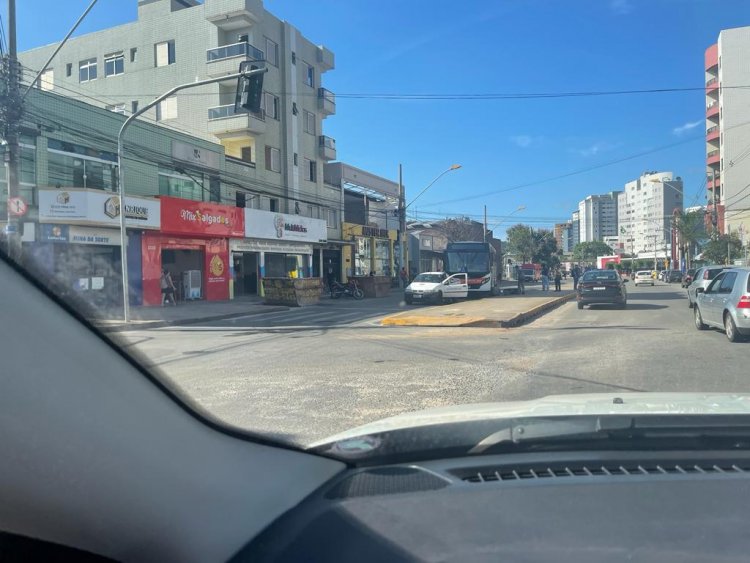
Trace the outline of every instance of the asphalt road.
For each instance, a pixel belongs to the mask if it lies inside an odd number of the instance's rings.
[[[729,344],[723,333],[712,330],[700,332],[694,328],[684,291],[676,284],[657,283],[656,287],[629,287],[629,304],[625,311],[604,306],[577,310],[575,303],[566,304],[523,327],[509,329],[380,327],[377,320],[387,311],[369,301],[347,303],[333,309],[303,309],[211,323],[204,327],[178,327],[121,333],[128,347],[204,408],[233,425],[304,444],[360,424],[407,411],[452,404],[530,399],[553,394],[646,391],[750,391],[748,366],[750,343]]]

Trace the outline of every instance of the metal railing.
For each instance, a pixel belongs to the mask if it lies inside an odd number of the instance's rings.
[[[718,149],[716,150],[715,150],[708,152],[706,156],[707,158],[711,158],[715,156],[719,156],[720,151]]]
[[[322,136],[319,136],[319,146],[335,150],[336,148],[335,139],[332,138],[324,135],[320,135]]]
[[[252,60],[261,61],[265,60],[264,52],[247,42],[240,42],[233,44],[227,45],[207,50],[207,62],[212,62],[239,56],[245,56]]]
[[[714,84],[718,83],[718,79],[719,78],[715,77],[710,79],[706,82],[706,87],[711,86]]]
[[[208,109],[208,121],[237,116],[249,115],[264,122],[264,115],[262,111],[257,113],[243,111],[237,112],[234,104],[230,104],[214,107]]]
[[[710,127],[706,130],[706,134],[708,135],[718,131],[719,130],[719,126],[717,125],[715,126]]]
[[[335,106],[335,94],[325,88],[318,88],[318,97],[323,100],[330,103]]]
[[[719,102],[717,101],[712,101],[712,102],[706,105],[706,109],[708,110],[718,105]]]

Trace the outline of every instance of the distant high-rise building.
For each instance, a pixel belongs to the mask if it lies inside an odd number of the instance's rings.
[[[747,63],[750,46],[750,26],[721,30],[716,44],[710,46],[705,53],[706,117],[706,151],[708,212],[706,217],[708,230],[716,229],[723,233],[734,232],[747,233],[750,227],[750,128],[746,125],[750,120],[750,90],[739,86],[750,84],[750,67]]]
[[[637,179],[625,184],[625,189],[618,195],[618,227],[619,241],[624,244],[624,252],[642,257],[669,257],[671,242],[671,224],[675,210],[683,210],[683,183],[679,177],[674,178],[672,172],[646,172]]]
[[[580,242],[602,241],[605,236],[617,236],[618,207],[616,202],[619,192],[613,191],[606,194],[598,195],[591,195],[579,202],[579,206]]]
[[[572,250],[580,241],[580,214],[578,210],[572,212],[571,221],[571,227],[569,231],[569,245]]]

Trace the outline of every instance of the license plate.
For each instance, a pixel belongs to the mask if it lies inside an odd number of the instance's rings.
[[[593,290],[597,290],[599,291],[606,290],[606,287],[594,287]]]
[[[422,297],[422,295],[418,294],[416,294],[412,297],[415,299],[421,299]]]

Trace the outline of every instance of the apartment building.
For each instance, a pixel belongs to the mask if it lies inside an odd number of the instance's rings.
[[[559,249],[561,249],[563,253],[571,253],[574,245],[571,247],[571,229],[573,228],[572,221],[568,220],[567,222],[563,223],[554,224],[554,235]]]
[[[577,244],[581,242],[580,237],[580,212],[576,210],[577,211],[572,212],[571,219],[571,228],[569,229],[568,242],[571,252]]]
[[[650,171],[642,174],[639,178],[625,184],[623,191],[618,193],[618,232],[624,252],[635,255],[640,258],[667,257],[671,256],[672,219],[676,210],[681,211],[683,207],[683,183],[680,177],[674,177],[672,172],[660,172]]]
[[[279,198],[247,196],[247,207],[327,218],[329,203],[338,208],[340,203],[323,184],[323,164],[336,158],[335,141],[323,134],[323,119],[335,113],[335,96],[322,86],[322,75],[334,67],[333,52],[306,39],[291,23],[280,20],[264,8],[263,0],[138,0],[138,18],[133,22],[70,39],[41,78],[41,88],[66,96],[73,96],[119,113],[130,113],[177,85],[238,72],[240,61],[260,61],[270,69],[265,75],[262,111],[256,114],[234,112],[236,80],[181,91],[145,114],[144,118],[223,145],[227,156],[256,169],[255,185],[278,191]],[[18,55],[25,68],[25,78],[30,81],[31,71],[40,69],[56,47],[49,44]],[[320,204],[309,206],[310,199]]]
[[[590,195],[580,202],[578,207],[579,217],[579,234],[580,242],[602,241],[604,237],[617,235],[618,208],[617,203],[617,197],[620,192],[613,191],[606,194],[598,195]]]
[[[706,107],[706,152],[708,204],[707,225],[709,232],[715,228],[720,232],[748,232],[750,224],[750,91],[740,86],[750,83],[750,68],[747,64],[747,54],[750,49],[750,27],[741,27],[721,31],[716,44],[710,46],[705,53]]]

